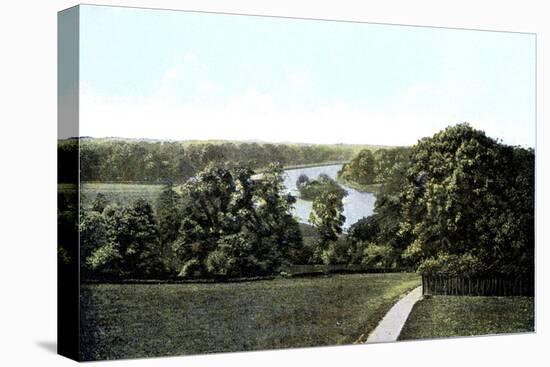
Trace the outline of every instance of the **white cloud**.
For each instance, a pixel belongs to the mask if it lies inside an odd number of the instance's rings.
[[[306,142],[311,143],[351,143],[401,145],[414,144],[418,138],[431,135],[447,126],[467,120],[475,127],[485,130],[490,136],[503,138],[505,142],[512,144],[534,144],[534,122],[522,120],[525,116],[504,116],[496,111],[491,115],[480,115],[462,104],[482,97],[489,92],[480,84],[463,82],[452,86],[427,84],[418,85],[405,90],[385,106],[372,105],[365,101],[354,102],[334,101],[325,104],[295,103],[296,100],[281,100],[274,94],[262,92],[252,87],[231,94],[220,84],[208,79],[197,79],[191,87],[194,92],[193,97],[182,100],[172,88],[179,83],[193,83],[184,76],[187,71],[196,61],[194,55],[185,55],[179,62],[165,72],[157,92],[148,96],[103,96],[87,86],[82,88],[80,106],[81,134],[98,137],[109,136],[181,140],[190,139],[220,139]],[[286,94],[307,89],[312,84],[306,73],[297,72],[288,74]],[[518,133],[517,124],[523,124],[527,127]]]
[[[255,89],[249,89],[244,92],[211,102],[198,99],[188,103],[180,103],[174,99],[159,95],[151,97],[103,97],[90,90],[83,91],[81,98],[81,135],[102,136],[114,136],[140,138],[185,139],[234,139],[243,140],[256,139],[268,141],[289,141],[319,143],[336,143],[413,144],[419,136],[432,135],[435,129],[442,128],[452,123],[449,116],[434,114],[414,114],[404,110],[391,112],[374,111],[365,104],[351,104],[336,102],[315,107],[289,107],[277,102],[273,96],[259,92]]]

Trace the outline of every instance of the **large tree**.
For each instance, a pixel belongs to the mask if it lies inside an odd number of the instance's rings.
[[[407,169],[405,183],[399,198],[403,215],[399,232],[408,234],[413,241],[406,251],[406,256],[418,263],[420,271],[468,274],[494,273],[513,274],[532,272],[534,249],[534,154],[533,150],[504,145],[466,124],[460,124],[441,131],[430,138],[421,139],[412,149],[411,163]]]
[[[95,238],[86,238],[85,241],[94,240],[98,245],[85,260],[88,267],[98,274],[112,277],[129,278],[148,278],[162,275],[164,270],[160,261],[160,251],[158,239],[157,225],[151,205],[142,199],[138,199],[132,206],[125,206],[109,205],[103,210],[104,221],[98,220],[96,211],[90,217],[93,221],[87,220],[82,224],[95,223],[95,228],[101,223],[105,228],[105,236],[101,236],[101,241],[95,241]],[[84,236],[91,231],[82,231]]]
[[[210,166],[183,186],[184,203],[183,218],[178,237],[174,244],[174,248],[181,263],[180,275],[185,277],[208,276],[220,276],[229,277],[271,274],[296,248],[301,246],[301,238],[298,225],[290,213],[294,198],[284,192],[281,166],[273,166],[262,174],[261,178],[252,179],[253,171],[247,168],[228,168]]]

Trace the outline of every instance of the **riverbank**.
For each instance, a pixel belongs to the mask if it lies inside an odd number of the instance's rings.
[[[369,184],[365,185],[344,179],[337,175],[336,180],[337,182],[343,186],[345,186],[356,190],[360,192],[366,193],[370,193],[375,195],[379,193],[381,188],[382,184]]]

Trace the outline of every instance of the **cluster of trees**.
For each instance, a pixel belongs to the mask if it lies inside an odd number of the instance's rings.
[[[296,186],[300,194],[300,198],[306,200],[311,201],[315,200],[318,196],[327,192],[333,192],[339,197],[343,198],[343,197],[347,196],[346,190],[341,187],[337,182],[325,174],[320,174],[317,178],[312,180],[305,174],[301,174],[298,178],[296,182]]]
[[[281,165],[271,165],[260,179],[252,180],[253,171],[248,168],[229,170],[225,168],[211,167],[201,173],[184,186],[183,195],[186,199],[179,233],[173,245],[174,250],[182,265],[179,275],[184,277],[219,276],[250,276],[272,274],[284,261],[292,261],[294,254],[302,245],[302,239],[297,221],[291,216],[290,209],[296,198],[285,193],[282,175],[283,171]]]
[[[106,139],[82,139],[80,143],[81,181],[110,182],[182,183],[204,169],[210,164],[222,165],[230,162],[234,167],[245,166],[254,169],[264,169],[271,163],[277,162],[285,166],[348,160],[357,152],[357,147],[341,145],[309,145],[287,144],[213,142],[175,142],[129,141]]]
[[[87,277],[144,278],[168,277],[176,275],[187,278],[230,277],[245,277],[271,274],[284,263],[296,262],[303,246],[299,225],[290,213],[295,197],[285,193],[281,165],[271,165],[260,179],[252,179],[254,171],[248,168],[230,168],[211,165],[184,184],[180,195],[168,184],[159,196],[155,211],[145,200],[140,199],[127,206],[107,203],[100,193],[88,208],[83,209],[80,223],[81,263]]]
[[[466,124],[458,124],[420,141],[411,148],[399,148],[373,154],[363,150],[347,167],[348,172],[356,172],[366,178],[370,173],[360,173],[363,161],[374,167],[375,179],[382,183],[372,216],[360,220],[343,233],[343,199],[346,193],[335,181],[323,176],[313,180],[303,175],[296,182],[301,195],[313,199],[310,221],[315,230],[315,240],[308,244],[291,212],[295,199],[284,189],[281,165],[270,165],[259,178],[250,167],[221,164],[215,161],[186,181],[179,193],[167,184],[154,207],[142,199],[128,205],[111,204],[100,193],[89,207],[81,208],[79,224],[76,189],[59,198],[60,262],[70,262],[78,252],[65,246],[80,232],[82,272],[86,276],[145,278],[170,276],[195,277],[241,277],[273,274],[282,264],[293,263],[357,264],[378,268],[409,267],[428,274],[478,275],[491,274],[513,275],[532,274],[534,265],[534,150],[505,145]]]
[[[159,242],[159,232],[152,206],[143,199],[136,200],[132,205],[122,206],[115,204],[109,204],[103,207],[104,201],[99,194],[91,209],[82,211],[80,222],[80,245],[81,269],[84,273],[84,277],[91,273],[109,277],[134,278],[146,278],[159,276],[166,271],[162,260]]]
[[[374,153],[369,149],[363,149],[348,163],[344,164],[342,168],[338,173],[338,177],[344,181],[354,183],[360,185],[381,184],[386,182],[392,177],[395,167],[400,164],[409,160],[410,152],[410,147],[397,147],[395,148],[378,149]]]
[[[508,275],[530,274],[534,270],[534,150],[505,145],[466,124],[460,124],[448,128],[429,138],[421,139],[410,151],[410,158],[395,165],[377,197],[374,215],[366,220],[362,229],[357,233],[350,232],[350,237],[360,239],[356,242],[359,249],[366,245],[364,253],[386,254],[388,262],[413,266],[422,273],[466,275],[499,274]]]

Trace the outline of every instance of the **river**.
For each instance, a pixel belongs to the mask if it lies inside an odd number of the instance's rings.
[[[305,174],[311,179],[315,179],[321,174],[325,174],[334,179],[336,179],[337,172],[342,168],[342,164],[334,164],[336,165],[319,166],[303,168],[285,170],[284,185],[297,199],[294,210],[294,215],[299,218],[299,222],[307,223],[312,207],[312,202],[303,200],[299,198],[299,193],[296,186],[296,181],[301,174]],[[370,216],[373,212],[375,201],[375,196],[371,193],[367,193],[361,192],[349,187],[341,185],[349,193],[344,199],[344,216],[347,218],[342,228],[346,229],[363,217]]]

